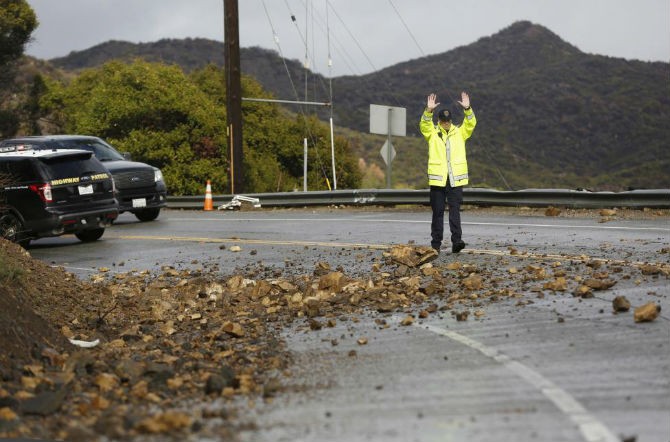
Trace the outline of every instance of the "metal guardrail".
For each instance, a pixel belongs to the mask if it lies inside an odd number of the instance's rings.
[[[550,206],[574,208],[670,208],[670,189],[638,190],[619,192],[594,192],[579,190],[553,189],[528,189],[516,191],[502,191],[480,188],[465,188],[463,204],[483,206],[513,206],[546,207]],[[244,196],[258,199],[262,207],[298,207],[339,205],[354,206],[377,205],[385,206],[400,205],[429,205],[429,190],[360,189],[349,190],[244,194]],[[181,209],[202,209],[204,204],[204,196],[169,196],[167,200],[168,208]],[[215,207],[231,202],[235,195],[213,195],[213,203]]]

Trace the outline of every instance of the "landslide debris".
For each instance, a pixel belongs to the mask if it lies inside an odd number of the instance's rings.
[[[316,262],[310,274],[299,274],[259,265],[231,275],[222,275],[216,264],[182,271],[166,265],[160,272],[132,271],[113,275],[105,268],[88,282],[33,259],[21,248],[0,239],[0,260],[11,267],[0,273],[0,393],[0,437],[24,437],[81,441],[112,440],[184,440],[194,435],[234,441],[237,429],[244,424],[244,409],[257,400],[268,401],[282,392],[282,377],[288,376],[292,358],[279,337],[281,331],[297,320],[307,331],[336,326],[339,319],[369,311],[387,315],[398,314],[397,325],[407,327],[433,314],[449,312],[455,321],[481,320],[489,303],[510,300],[520,308],[533,302],[532,298],[571,292],[575,295],[610,289],[619,278],[668,276],[668,266],[623,269],[585,257],[565,263],[552,259],[527,259],[520,253],[491,258],[490,266],[464,254],[439,258],[432,248],[401,244],[377,255],[367,269],[354,276],[342,268],[332,269],[327,261]],[[652,321],[659,310],[652,306],[635,315],[635,321]],[[70,344],[70,340],[99,344],[86,349]],[[363,265],[366,257],[352,251],[352,259]],[[359,345],[370,345],[366,336],[356,338]],[[387,328],[387,320],[376,319]]]

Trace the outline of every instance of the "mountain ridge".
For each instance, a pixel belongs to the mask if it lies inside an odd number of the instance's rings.
[[[435,92],[444,104],[459,114],[455,100],[463,89],[469,91],[479,123],[468,146],[474,176],[480,175],[479,184],[501,187],[521,187],[538,182],[567,187],[634,188],[670,188],[670,179],[664,170],[670,170],[670,127],[664,122],[670,120],[669,63],[645,62],[584,53],[545,27],[522,20],[467,45],[399,63],[368,74],[333,77],[333,113],[336,124],[365,134],[369,129],[369,104],[406,107],[408,138],[396,141],[410,146],[398,157],[402,171],[404,162],[411,166],[411,175],[422,176],[426,158],[417,124],[428,93]],[[108,42],[49,61],[69,71],[95,66],[113,58],[128,60],[135,58],[178,64],[187,72],[209,63],[223,65],[222,43],[204,39],[166,39],[153,43]],[[298,60],[283,60],[275,51],[253,47],[241,49],[242,72],[253,77],[278,98],[292,100],[330,101],[328,79],[305,70]],[[358,152],[370,162],[383,163],[370,146],[357,145]],[[308,97],[296,97],[295,82],[303,82],[306,74],[309,81]]]

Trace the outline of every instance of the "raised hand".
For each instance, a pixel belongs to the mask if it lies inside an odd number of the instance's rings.
[[[433,93],[428,96],[427,101],[426,108],[431,112],[441,103],[437,102],[436,103],[437,98],[436,94]]]
[[[465,109],[468,109],[470,106],[470,101],[469,96],[464,90],[461,94],[461,100],[457,102]]]

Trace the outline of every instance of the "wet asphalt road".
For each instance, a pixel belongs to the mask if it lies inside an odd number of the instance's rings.
[[[257,430],[242,433],[245,441],[610,441],[627,440],[670,442],[670,285],[667,276],[634,276],[595,297],[581,300],[568,295],[534,298],[532,303],[519,307],[513,299],[487,306],[485,317],[458,323],[451,314],[433,315],[406,328],[397,325],[403,317],[369,313],[356,318],[339,318],[336,327],[312,332],[300,321],[284,335],[297,360],[286,392],[267,405],[258,403],[249,418],[259,425]],[[216,265],[224,275],[258,264],[290,272],[311,274],[315,261],[325,261],[353,276],[364,275],[384,248],[392,244],[427,244],[430,225],[428,211],[308,209],[236,212],[164,211],[156,222],[140,223],[127,213],[96,243],[82,244],[72,237],[37,240],[29,250],[33,256],[87,278],[103,266],[113,271],[156,270],[167,265],[182,268]],[[466,251],[456,257],[445,251],[439,259],[442,263],[457,260],[487,269],[556,259],[564,262],[585,255],[631,266],[636,262],[669,263],[670,254],[660,252],[670,246],[670,220],[667,215],[642,219],[614,219],[604,223],[592,216],[549,217],[473,210],[463,212]],[[653,300],[662,306],[661,317],[652,323],[634,324],[631,313],[612,315],[611,300],[624,294],[634,306]],[[383,329],[375,319],[383,319],[392,326]],[[355,341],[366,336],[369,344],[362,346]],[[241,252],[231,252],[233,245],[241,246]],[[510,251],[521,251],[523,256],[510,255]]]
[[[102,266],[124,273],[132,268],[153,270],[168,265],[179,267],[193,267],[193,262],[216,262],[224,272],[259,262],[270,266],[303,268],[311,272],[315,259],[326,258],[333,259],[332,266],[341,265],[350,272],[369,271],[353,267],[348,255],[338,259],[338,251],[359,249],[367,253],[397,244],[429,245],[430,215],[427,211],[415,211],[322,209],[304,210],[234,211],[163,211],[156,222],[139,223],[132,214],[124,213],[99,241],[85,244],[70,235],[33,241],[30,250],[34,256],[85,277]],[[644,262],[668,259],[668,255],[659,255],[658,251],[670,244],[670,219],[666,216],[642,220],[622,219],[601,223],[599,218],[524,216],[473,211],[463,212],[463,229],[468,251],[477,255],[507,253],[511,248],[535,254],[560,254]],[[236,245],[242,248],[242,253],[231,254],[221,250]]]

